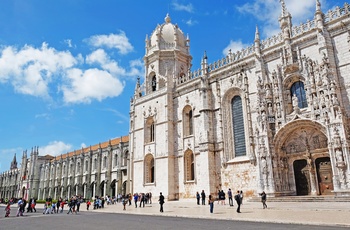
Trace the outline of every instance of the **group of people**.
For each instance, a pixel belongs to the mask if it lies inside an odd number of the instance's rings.
[[[35,211],[36,213],[36,207],[35,209],[36,203],[36,199],[32,198],[27,201],[26,199],[20,198],[17,201],[17,211],[16,216],[23,216],[24,211],[25,213],[25,208],[28,203],[27,210],[27,212],[31,212]],[[11,212],[11,205],[15,203],[15,199],[11,199],[6,201],[5,213],[5,217],[9,217]]]
[[[139,207],[145,207],[145,203],[148,204],[152,204],[152,193],[135,193],[133,196],[129,194],[121,196],[109,202],[110,197],[106,196],[106,198],[96,196],[93,200],[94,209],[98,209],[104,207],[105,200],[107,200],[107,204],[112,203],[118,202],[122,202],[123,206],[123,210],[126,210],[126,206],[127,204],[131,205],[131,201],[133,198],[135,205],[137,209],[139,201]],[[67,204],[69,208],[67,214],[73,213],[77,214],[80,208],[80,204],[83,202],[83,198],[79,196],[73,196],[69,199],[62,199],[61,197],[55,202],[53,202],[51,197],[46,198],[44,206],[43,214],[47,214],[62,213],[64,209],[64,205]],[[18,209],[16,215],[17,216],[23,216],[25,209],[27,203],[27,212],[36,212],[36,198],[31,198],[28,202],[24,199],[20,198],[17,202]],[[233,199],[237,202],[237,213],[240,213],[240,208],[243,203],[243,191],[238,190],[234,196],[230,187],[227,192],[229,203],[230,206],[234,206]],[[198,192],[196,193],[197,205],[200,205],[200,200],[203,206],[206,202],[206,195],[204,190],[200,193]],[[216,200],[223,205],[225,205],[226,193],[222,190],[218,190],[218,196]],[[9,217],[11,210],[11,206],[14,202],[14,199],[7,202],[5,210],[5,217]],[[213,213],[215,199],[212,195],[208,195],[208,203],[210,207],[210,213]],[[263,209],[267,208],[266,199],[267,201],[267,196],[264,191],[259,194],[263,205]],[[163,207],[164,202],[165,204],[165,198],[160,191],[159,199],[158,201],[160,205],[160,212],[164,212]],[[91,200],[86,200],[86,207],[88,211],[91,204]],[[62,209],[59,211],[60,207]]]
[[[233,196],[232,190],[229,188],[227,192],[229,203],[230,206],[234,206],[233,202],[233,198],[234,198],[237,204],[237,213],[240,213],[240,207],[243,203],[243,191],[241,190],[237,190],[237,193]],[[203,189],[201,193],[198,192],[196,193],[197,205],[200,205],[200,199],[202,205],[205,205],[206,197],[205,191]],[[217,197],[218,204],[221,203],[221,205],[225,205],[226,195],[224,191],[219,189]],[[214,205],[215,198],[211,195],[209,195],[208,198],[208,203],[210,207],[210,213],[213,213]]]

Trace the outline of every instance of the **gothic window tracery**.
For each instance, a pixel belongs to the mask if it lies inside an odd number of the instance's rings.
[[[85,163],[85,170],[87,173],[88,169],[88,160],[86,160]]]
[[[297,99],[298,105],[299,108],[303,108],[307,107],[307,102],[306,93],[304,87],[304,83],[300,81],[294,82],[290,89],[291,97],[293,98],[294,94],[295,95]]]
[[[242,104],[242,100],[240,96],[234,96],[231,101],[232,125],[233,129],[234,143],[234,154],[237,158],[237,156],[242,156],[246,155],[245,133],[244,126],[244,122]]]
[[[144,174],[145,176],[145,182],[146,184],[150,183],[154,183],[155,180],[154,175],[154,159],[152,155],[150,154],[148,154],[145,158],[145,170]]]

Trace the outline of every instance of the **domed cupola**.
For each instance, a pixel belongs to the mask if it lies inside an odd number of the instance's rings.
[[[181,29],[176,25],[172,24],[170,16],[167,13],[164,23],[160,25],[158,24],[150,37],[146,36],[145,46],[146,50],[146,53],[144,57],[145,71],[146,76],[145,79],[145,95],[152,93],[164,88],[171,90],[178,82],[180,82],[189,71],[191,67],[192,58],[190,54],[189,37],[185,37]]]
[[[146,47],[147,53],[150,52],[158,50],[172,50],[177,49],[182,51],[189,52],[189,39],[186,38],[183,33],[181,29],[175,23],[175,25],[171,23],[171,19],[169,15],[168,13],[164,19],[165,21],[162,25],[158,25],[151,35],[150,40],[146,40]]]

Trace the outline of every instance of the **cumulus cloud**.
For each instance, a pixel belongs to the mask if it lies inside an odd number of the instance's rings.
[[[99,35],[95,35],[85,40],[92,46],[98,48],[103,47],[111,49],[117,49],[120,53],[121,54],[126,54],[132,51],[133,51],[133,47],[129,41],[127,36],[126,36],[125,32],[121,31],[120,32],[119,34]]]
[[[193,5],[190,3],[186,5],[180,4],[176,1],[174,1],[173,0],[172,5],[174,9],[174,10],[181,11],[185,11],[191,13],[193,12]]]
[[[133,77],[142,76],[144,68],[141,60],[130,60],[129,66],[123,67],[116,61],[101,47],[114,48],[118,49],[120,53],[125,54],[133,50],[132,46],[129,42],[123,31],[118,34],[102,35],[96,35],[89,38],[88,41],[91,45],[98,48],[85,57],[80,53],[74,56],[68,51],[60,51],[50,47],[47,43],[43,43],[41,47],[35,47],[28,45],[18,48],[14,46],[7,46],[0,48],[0,84],[11,84],[17,93],[61,101],[62,95],[64,103],[89,103],[94,100],[100,101],[106,98],[119,96],[123,90],[124,86],[120,79],[124,77]],[[35,118],[49,118],[46,114],[38,114]],[[73,46],[71,40],[68,39],[64,41],[69,47]]]
[[[245,44],[240,40],[236,41],[232,41],[232,39],[229,44],[223,51],[224,56],[226,56],[229,52],[230,49],[232,53],[240,50],[248,46],[250,44]]]
[[[96,64],[100,65],[102,68],[102,69],[106,70],[115,75],[125,75],[125,69],[120,67],[117,62],[111,59],[106,52],[102,49],[98,49],[86,57],[86,63],[91,65]]]
[[[49,142],[49,144],[45,146],[41,147],[39,147],[39,154],[42,155],[49,155],[56,156],[72,151],[72,145],[65,143],[61,141],[51,141],[53,142]]]
[[[27,45],[18,50],[16,47],[10,46],[6,47],[0,51],[0,83],[11,83],[17,92],[34,96],[43,97],[49,97],[49,85],[53,80],[54,76],[61,73],[66,69],[72,67],[77,62],[70,52],[64,51],[58,51],[55,49],[50,47],[44,42],[41,47],[37,48]]]
[[[100,101],[108,97],[115,97],[119,95],[123,90],[124,86],[119,79],[112,76],[109,72],[101,70],[95,68],[86,70],[85,71],[80,69],[75,68],[67,71],[67,81],[70,83],[61,87],[65,103],[90,103],[93,98]]]
[[[278,19],[281,13],[281,5],[279,1],[273,0],[253,0],[255,1],[248,2],[243,5],[236,7],[239,12],[243,14],[250,14],[258,20],[263,22],[263,26],[262,31],[264,36],[270,36],[280,31]],[[308,19],[312,19],[314,15],[315,9],[315,1],[305,1],[285,0],[287,10],[291,13],[292,17],[293,24],[296,25],[306,21]]]

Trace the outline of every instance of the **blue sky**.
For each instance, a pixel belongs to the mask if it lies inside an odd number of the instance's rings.
[[[253,0],[249,1],[205,0],[184,1],[180,0],[148,0],[0,0],[0,103],[1,107],[0,132],[0,172],[8,170],[15,152],[19,163],[24,149],[30,153],[32,146],[39,146],[40,155],[57,155],[128,134],[129,128],[129,103],[134,90],[137,77],[143,78],[144,71],[142,59],[145,53],[145,36],[151,34],[158,24],[162,24],[167,13],[169,13],[173,24],[178,24],[184,33],[190,37],[190,50],[193,57],[193,70],[198,69],[205,50],[210,63],[224,57],[229,49],[239,50],[253,43],[256,25],[263,39],[279,32],[278,20],[281,10],[279,0]],[[292,0],[285,0],[287,8],[293,17],[293,24],[297,25],[313,17],[315,9],[315,0],[296,1]],[[343,5],[344,1],[322,0],[322,8],[325,13],[328,9]]]

